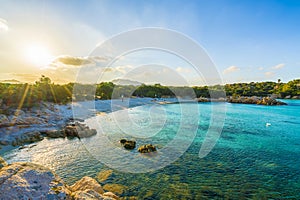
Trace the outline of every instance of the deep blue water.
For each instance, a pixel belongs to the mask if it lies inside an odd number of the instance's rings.
[[[122,110],[92,118],[86,121],[93,128],[98,129],[98,134],[94,137],[83,139],[47,139],[23,149],[15,149],[1,155],[9,162],[22,161],[30,161],[42,164],[51,168],[67,182],[71,184],[85,175],[96,177],[99,171],[113,169],[113,175],[101,184],[113,183],[125,185],[126,189],[121,196],[136,196],[142,199],[300,199],[300,100],[286,100],[288,106],[267,106],[238,104],[216,103],[184,104],[147,105]],[[199,158],[199,150],[204,141],[212,119],[211,114],[213,110],[218,121],[218,114],[226,106],[225,124],[216,123],[223,128],[220,138],[216,138],[217,143],[209,154],[203,158]],[[118,141],[122,138],[135,139],[138,145],[152,143],[158,147],[158,152],[144,157],[136,150],[130,151],[123,150]],[[131,173],[133,172],[146,172],[144,173]]]

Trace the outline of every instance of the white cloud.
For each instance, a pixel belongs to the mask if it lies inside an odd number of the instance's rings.
[[[274,72],[269,71],[264,73],[266,77],[273,77],[275,75]]]
[[[274,70],[280,69],[286,66],[284,65],[286,64],[282,63],[280,64],[279,64],[275,66],[272,67],[272,69],[276,69]]]
[[[0,32],[4,32],[9,30],[8,29],[7,21],[1,18],[0,19]]]
[[[177,72],[182,73],[189,73],[192,71],[188,68],[178,67],[176,69]]]
[[[265,69],[263,67],[259,67],[259,68],[257,69],[261,71]]]
[[[222,72],[225,74],[227,74],[241,70],[240,69],[240,68],[236,66],[231,66],[227,68]]]

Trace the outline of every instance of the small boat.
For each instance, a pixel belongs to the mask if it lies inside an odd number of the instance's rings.
[[[266,127],[271,126],[271,123],[266,123]]]

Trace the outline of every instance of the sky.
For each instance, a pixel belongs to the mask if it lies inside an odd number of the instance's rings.
[[[286,0],[282,1],[272,0],[254,1],[250,0],[199,0],[179,1],[173,0],[163,1],[153,0],[149,1],[137,0],[76,0],[72,1],[62,0],[0,0],[0,81],[8,81],[33,82],[42,74],[49,76],[56,83],[74,82],[78,80],[78,76],[84,77],[82,81],[96,80],[101,81],[109,81],[115,79],[133,79],[141,82],[150,83],[160,82],[165,85],[198,85],[219,83],[219,79],[224,83],[260,81],[276,81],[280,79],[284,82],[295,79],[300,78],[300,1]],[[204,77],[205,73],[199,73],[189,61],[171,53],[158,50],[143,49],[122,55],[107,67],[107,61],[111,61],[111,55],[95,53],[100,45],[118,35],[129,31],[149,27],[155,27],[172,31],[182,34],[202,47],[213,63],[218,73],[215,77]],[[143,38],[143,35],[137,35],[137,40]],[[189,50],[186,54],[193,54],[194,50]],[[174,45],[181,42],[173,39]]]

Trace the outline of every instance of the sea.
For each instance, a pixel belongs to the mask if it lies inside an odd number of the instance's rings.
[[[289,104],[284,106],[271,106],[240,104],[233,104],[222,102],[200,103],[190,102],[153,104],[131,107],[124,109],[103,113],[88,118],[84,121],[89,127],[97,129],[97,135],[89,138],[57,139],[50,139],[46,138],[40,142],[3,152],[1,156],[9,163],[24,161],[34,162],[50,168],[68,184],[72,184],[84,176],[90,176],[96,179],[103,186],[107,185],[120,188],[116,193],[122,197],[134,197],[138,199],[300,199],[300,100],[281,100]],[[138,152],[138,148],[150,143],[158,148],[156,152],[142,154]],[[123,139],[136,141],[136,148],[132,150],[127,150],[118,142]],[[101,101],[95,103],[100,105]]]

